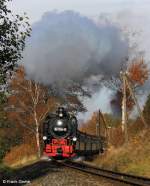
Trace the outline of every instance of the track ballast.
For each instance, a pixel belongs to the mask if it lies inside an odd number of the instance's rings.
[[[82,171],[83,172],[89,173],[95,175],[100,176],[111,179],[122,182],[129,184],[131,184],[137,186],[150,186],[150,178],[149,178],[138,176],[122,173],[117,172],[104,169],[89,165],[85,163],[80,163],[69,161],[70,162],[60,163],[63,164],[65,166]]]

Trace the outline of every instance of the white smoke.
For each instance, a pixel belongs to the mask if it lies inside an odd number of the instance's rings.
[[[146,61],[149,65],[149,53],[148,51],[150,44],[146,39],[149,33],[148,26],[143,27],[150,21],[150,16],[146,18],[142,11],[138,14],[135,10],[134,12],[128,9],[115,14],[109,14],[108,19],[106,19],[107,15],[102,16],[106,21],[104,23],[98,20],[96,23],[92,20],[86,17],[71,11],[59,12],[49,12],[45,13],[41,20],[33,25],[32,37],[28,40],[27,47],[24,53],[24,58],[22,62],[25,67],[29,77],[39,82],[49,85],[55,82],[59,82],[69,79],[84,81],[86,79],[92,79],[92,77],[110,77],[119,73],[124,60],[128,54],[128,43],[124,38],[121,29],[127,28],[130,34],[132,39],[130,44],[137,43],[137,50],[145,52]],[[86,113],[86,119],[94,111],[100,108],[105,112],[110,112],[109,103],[111,91],[104,89],[100,89],[100,91],[95,93],[90,100],[86,100],[85,103],[89,111]],[[139,33],[133,37],[131,36],[133,32]],[[113,18],[111,22],[107,20]],[[139,21],[135,21],[137,17]],[[80,117],[85,117],[84,115]]]
[[[44,84],[49,85],[55,82],[60,82],[69,79],[85,81],[83,80],[94,75],[99,76],[100,74],[111,77],[111,76],[116,74],[120,69],[125,57],[128,55],[128,44],[122,36],[120,29],[115,25],[108,22],[105,24],[96,24],[90,19],[77,13],[70,11],[66,11],[64,12],[49,12],[45,13],[41,20],[33,25],[33,29],[31,38],[27,41],[27,47],[24,53],[24,57],[22,62],[25,67],[28,76],[33,79]]]
[[[79,116],[79,118],[83,118],[85,120],[83,121],[90,119],[90,118],[92,115],[94,111],[98,111],[100,108],[103,113],[111,113],[110,101],[112,98],[113,94],[112,90],[107,88],[108,87],[101,87],[103,88],[99,88],[99,90],[92,95],[92,98],[88,98],[84,100],[84,104],[87,106],[88,110],[86,113],[81,113],[77,116]]]

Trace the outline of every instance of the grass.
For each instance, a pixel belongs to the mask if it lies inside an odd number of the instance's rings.
[[[32,156],[30,157],[25,157],[21,160],[20,161],[16,161],[16,163],[14,164],[9,165],[3,162],[0,162],[0,182],[1,182],[3,178],[7,178],[8,179],[14,175],[15,174],[16,174],[17,169],[19,169],[23,167],[34,163],[38,161],[38,158],[36,156]]]
[[[150,173],[149,175],[150,171],[150,162],[146,163],[147,162],[140,162],[142,163],[134,164],[129,164],[128,167],[127,167],[122,171],[127,172],[133,174],[144,176],[150,177]]]
[[[13,147],[10,152],[6,154],[5,158],[3,160],[4,164],[5,164],[10,167],[12,168],[17,167],[22,167],[32,163],[38,161],[37,155],[35,151],[35,150],[32,145],[28,144],[21,144],[23,145]]]
[[[23,157],[23,158],[10,165],[8,165],[12,168],[19,168],[29,165],[38,161],[38,160],[37,156],[33,155],[28,157]]]
[[[97,159],[93,162],[104,168],[106,168],[112,170],[128,173],[137,175],[142,176],[150,177],[150,135],[149,137],[150,130],[148,131],[140,134],[135,137],[130,141],[128,145],[125,145],[119,148],[115,148],[111,147],[102,157],[97,157]]]

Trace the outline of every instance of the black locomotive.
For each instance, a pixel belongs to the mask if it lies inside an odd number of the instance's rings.
[[[105,139],[103,137],[99,137],[86,134],[78,130],[78,125],[76,117],[72,114],[66,111],[63,107],[59,107],[55,114],[50,114],[47,116],[43,125],[43,138],[45,146],[44,147],[44,154],[49,157],[58,158],[70,158],[74,157],[78,155],[86,155],[95,154],[103,151],[104,147],[104,143]]]

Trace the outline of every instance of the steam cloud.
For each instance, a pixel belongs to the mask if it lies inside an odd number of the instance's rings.
[[[22,62],[25,67],[28,76],[33,79],[39,82],[44,84],[49,85],[55,82],[60,82],[68,79],[79,80],[83,81],[88,78],[101,75],[104,76],[110,76],[114,75],[119,72],[123,61],[126,56],[128,56],[128,44],[122,36],[120,29],[116,26],[110,23],[100,24],[95,23],[90,19],[72,11],[65,11],[60,13],[56,12],[49,12],[45,13],[41,20],[33,25],[33,29],[31,38],[27,41],[27,47],[24,53],[24,57]]]

